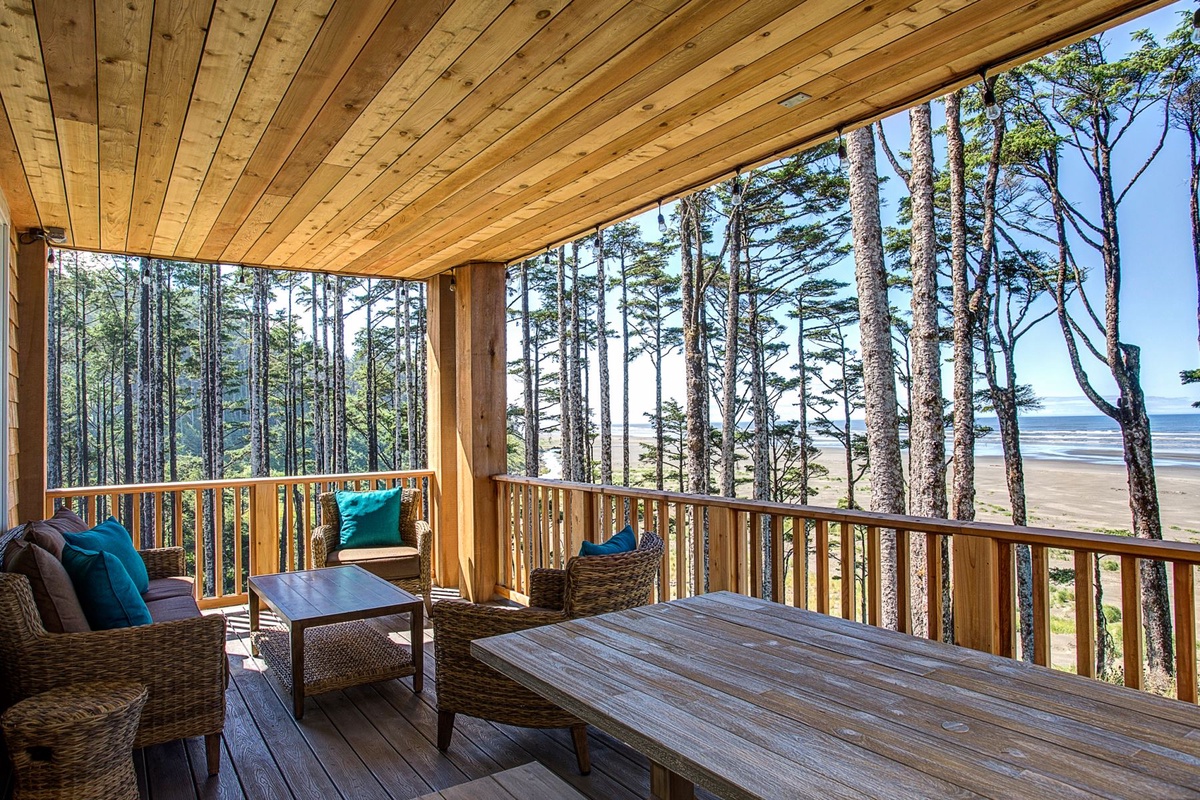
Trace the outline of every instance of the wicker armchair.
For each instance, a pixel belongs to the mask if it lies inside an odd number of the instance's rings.
[[[46,691],[101,680],[145,684],[149,695],[140,720],[134,747],[142,747],[194,736],[205,736],[209,773],[216,774],[226,707],[225,694],[227,675],[225,618],[221,615],[210,615],[127,628],[79,633],[49,634],[43,626],[27,577],[0,571],[0,706],[6,706]],[[151,579],[184,575],[184,553],[182,547],[141,551]]]
[[[585,723],[479,661],[469,653],[472,640],[644,605],[649,600],[662,560],[663,542],[654,532],[643,532],[638,550],[614,555],[570,558],[565,570],[537,569],[531,575],[530,608],[517,608],[474,604],[463,601],[441,601],[432,608],[438,709],[438,748],[444,751],[450,746],[455,716],[460,713],[508,725],[537,728],[571,727],[580,773],[590,772]]]
[[[418,518],[421,509],[419,489],[407,488],[403,491],[400,530],[402,546],[394,548],[368,548],[357,552],[351,549],[338,550],[341,519],[334,492],[320,494],[321,516],[322,525],[313,530],[311,545],[314,568],[354,563],[387,580],[402,589],[423,598],[426,610],[431,609],[431,594],[432,532],[427,522]]]

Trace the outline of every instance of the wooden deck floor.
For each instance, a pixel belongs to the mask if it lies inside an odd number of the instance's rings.
[[[459,716],[450,752],[443,754],[436,749],[436,694],[431,627],[426,628],[425,685],[421,695],[414,695],[407,680],[364,686],[307,699],[304,718],[298,722],[291,716],[291,700],[259,659],[248,657],[248,614],[245,608],[227,610],[231,674],[220,775],[210,779],[205,771],[203,739],[187,739],[134,752],[142,799],[156,800],[211,799],[297,800],[406,800],[536,760],[595,800],[633,800],[649,796],[649,765],[643,757],[603,733],[588,729],[593,771],[589,777],[579,776],[568,732],[519,729]],[[6,763],[0,766],[0,798],[12,794]]]

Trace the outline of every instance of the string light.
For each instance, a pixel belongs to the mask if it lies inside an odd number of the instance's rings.
[[[844,167],[847,160],[847,150],[843,134],[843,129],[839,128],[838,131],[838,142],[837,153],[840,164]]]
[[[740,179],[740,169],[736,171],[733,179],[731,193],[733,206],[736,207],[741,204],[743,196],[742,191],[742,187]]]
[[[667,230],[667,223],[662,211],[662,201],[660,200],[658,204],[658,216],[657,220],[660,233],[666,234]]]
[[[593,238],[593,251],[598,259],[602,249],[602,238],[599,226],[597,226],[595,234]]]
[[[985,72],[983,75],[984,86],[983,99],[985,114],[988,120],[995,121],[999,119],[1001,114],[1001,110],[997,101],[994,90],[994,79],[989,81]]]

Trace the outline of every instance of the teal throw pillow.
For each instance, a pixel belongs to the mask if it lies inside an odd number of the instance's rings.
[[[367,492],[354,492],[344,491],[335,493],[341,522],[339,536],[339,548],[363,548],[400,546],[402,542],[399,530],[403,487],[393,489]]]
[[[580,556],[611,555],[635,550],[637,546],[637,538],[629,524],[624,529],[612,536],[609,540],[602,544],[595,544],[584,540],[580,552]]]
[[[121,562],[113,553],[91,551],[68,544],[63,549],[62,563],[71,579],[88,622],[95,631],[151,624],[152,619],[147,607]]]
[[[110,516],[106,521],[83,533],[63,533],[67,543],[84,550],[109,553],[115,556],[120,562],[139,593],[145,593],[149,587],[148,573],[144,562],[134,547],[130,533],[119,521]]]

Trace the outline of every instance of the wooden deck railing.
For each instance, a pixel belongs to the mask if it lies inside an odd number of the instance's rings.
[[[814,507],[498,475],[500,569],[497,593],[520,600],[527,596],[530,572],[537,567],[561,567],[584,540],[601,541],[626,524],[660,533],[666,545],[656,599],[669,600],[722,588],[879,626],[884,621],[882,542],[884,533],[893,531],[897,542],[895,612],[899,630],[913,632],[912,602],[923,602],[929,638],[943,637],[942,538],[969,537],[962,544],[985,548],[994,567],[986,581],[950,580],[954,600],[987,605],[997,627],[995,648],[999,655],[1018,656],[1016,546],[1029,545],[1032,560],[1033,662],[1051,666],[1051,569],[1059,579],[1069,574],[1080,591],[1065,599],[1075,610],[1075,671],[1095,678],[1097,630],[1093,576],[1099,559],[1116,560],[1124,611],[1141,608],[1140,559],[1165,562],[1170,579],[1175,641],[1176,693],[1179,699],[1197,702],[1195,566],[1200,565],[1200,545],[977,522],[970,523]],[[1121,614],[1124,680],[1127,687],[1144,688],[1142,613]],[[919,569],[927,576],[925,597],[913,600],[910,582]],[[912,564],[912,544],[920,536],[926,545],[924,564]]]
[[[310,539],[313,528],[320,524],[319,496],[322,492],[340,489],[362,490],[402,485],[422,488],[426,504],[430,501],[431,470],[366,473],[217,480],[52,489],[46,492],[45,509],[47,517],[59,506],[69,506],[93,525],[112,514],[128,528],[139,547],[184,546],[190,575],[196,578],[197,600],[206,608],[246,603],[247,580],[250,576],[311,567]],[[435,510],[427,508],[424,517],[432,522]]]

